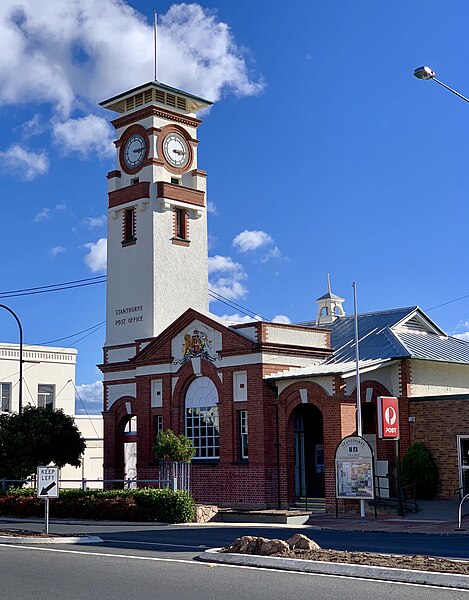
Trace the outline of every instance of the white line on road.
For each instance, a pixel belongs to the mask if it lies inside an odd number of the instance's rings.
[[[199,562],[192,560],[152,557],[145,557],[132,555],[70,550],[51,548],[3,544],[0,543],[0,547],[4,547],[10,549],[16,548],[26,550],[90,556],[95,557],[97,556],[104,557],[130,559],[147,561],[189,564],[194,566],[203,567],[211,567],[256,570],[271,572],[285,573],[309,576],[336,578],[387,584],[428,588],[433,590],[438,589],[458,592],[465,591],[460,588],[452,588],[440,586],[436,587],[432,585],[419,584],[406,582],[394,582],[386,580],[374,579],[370,579],[359,577],[352,577],[341,575],[335,575],[319,573],[311,573],[268,568],[239,565],[233,565],[205,562]]]
[[[210,548],[209,546],[203,545],[194,545],[176,544],[157,542],[150,542],[127,540],[123,540],[107,539],[103,537],[102,539],[107,543],[112,543],[133,544],[159,546],[172,547],[185,548],[198,549],[196,550]]]

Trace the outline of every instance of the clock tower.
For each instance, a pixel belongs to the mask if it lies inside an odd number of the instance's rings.
[[[189,307],[203,311],[208,311],[208,288],[206,194],[206,172],[197,168],[197,129],[201,121],[196,118],[196,112],[211,105],[211,102],[157,82],[150,82],[102,102],[101,106],[120,114],[112,122],[116,132],[117,168],[108,174],[107,284],[105,349],[116,356],[111,362],[126,360],[135,350],[135,340],[155,337]]]

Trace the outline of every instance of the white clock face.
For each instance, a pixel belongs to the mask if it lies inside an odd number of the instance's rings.
[[[173,167],[182,168],[187,165],[189,158],[189,152],[186,140],[180,135],[176,133],[171,133],[166,136],[163,142],[163,151],[166,159]]]
[[[137,168],[143,161],[145,157],[147,147],[145,138],[139,134],[133,134],[127,141],[125,145],[124,152],[123,156],[125,164],[128,168],[133,169]]]

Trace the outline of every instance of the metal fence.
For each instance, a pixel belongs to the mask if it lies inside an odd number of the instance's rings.
[[[146,487],[186,491],[190,493],[191,473],[189,463],[180,463],[168,461],[160,461],[160,479],[139,479],[135,478],[117,479],[59,479],[59,489],[80,489],[84,490],[95,489],[135,489],[139,487]],[[0,488],[5,491],[12,487],[27,487],[36,488],[36,477],[34,476],[24,479],[0,479]]]

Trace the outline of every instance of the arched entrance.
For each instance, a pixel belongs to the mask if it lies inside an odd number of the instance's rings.
[[[302,404],[294,409],[291,416],[293,424],[293,438],[295,462],[295,498],[321,498],[325,497],[324,472],[324,444],[323,417],[321,412],[316,406],[309,404]]]

